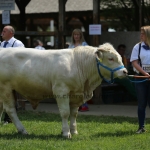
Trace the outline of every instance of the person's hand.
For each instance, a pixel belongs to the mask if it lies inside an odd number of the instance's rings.
[[[150,77],[149,73],[146,73],[143,75],[148,76]]]

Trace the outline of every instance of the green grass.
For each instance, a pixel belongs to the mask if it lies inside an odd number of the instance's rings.
[[[45,113],[43,112],[39,113],[35,112],[19,111],[18,115],[22,123],[25,127],[29,134],[30,135],[22,135],[17,133],[16,129],[13,124],[9,124],[5,126],[1,124],[0,127],[0,150],[150,150],[150,119],[147,119],[146,128],[148,131],[143,134],[135,134],[136,129],[137,131],[138,125],[137,118],[122,117],[104,116],[92,116],[78,115],[77,121],[78,129],[78,135],[72,136],[72,139],[66,139],[61,136],[61,119],[59,115],[55,114]]]

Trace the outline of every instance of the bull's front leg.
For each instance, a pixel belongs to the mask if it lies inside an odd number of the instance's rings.
[[[70,130],[71,134],[78,134],[77,127],[76,119],[77,117],[78,111],[78,107],[76,106],[70,106]]]
[[[69,98],[68,94],[69,92],[68,88],[63,83],[60,85],[61,84],[57,85],[57,83],[53,88],[53,92],[56,98],[57,103],[60,113],[62,120],[62,135],[67,138],[71,138],[71,136],[70,129],[68,124],[68,120],[70,113]]]
[[[62,120],[62,135],[67,138],[71,138],[71,135],[68,123],[68,119],[70,114],[69,101],[69,99],[67,98],[61,98],[57,98],[57,102],[60,113]],[[60,96],[61,97],[61,96],[64,97],[64,95],[60,95]]]

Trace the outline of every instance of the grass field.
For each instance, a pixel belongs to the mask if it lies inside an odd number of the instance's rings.
[[[122,117],[104,116],[91,116],[79,115],[77,119],[78,131],[79,134],[72,136],[72,139],[66,139],[61,136],[61,117],[57,114],[53,114],[41,112],[39,113],[35,112],[23,111],[19,111],[18,114],[19,117],[29,134],[30,135],[21,135],[17,133],[16,129],[13,124],[4,125],[0,124],[0,150],[150,150],[150,119],[147,119],[146,128],[148,131],[143,134],[134,134],[138,127],[137,118]]]

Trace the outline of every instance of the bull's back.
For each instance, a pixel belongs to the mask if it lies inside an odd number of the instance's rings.
[[[66,73],[67,69],[66,64],[68,60],[68,57],[71,57],[71,51],[66,50],[56,51],[57,50],[49,51],[41,51],[33,49],[21,48],[10,48],[0,51],[0,79],[1,83],[8,82],[9,82],[13,89],[14,89],[23,95],[27,97],[35,98],[43,98],[43,96],[47,96],[49,97],[53,95],[52,88],[52,82],[58,78],[55,76],[62,76]]]
[[[68,54],[69,51],[65,50],[55,50],[43,51],[37,50],[30,48],[7,48],[3,50],[0,49],[0,70],[3,70],[5,73],[5,70],[10,70],[11,74],[12,75],[16,75],[21,73],[24,74],[28,73],[36,75],[40,74],[42,72],[46,73],[46,70],[50,70],[54,69],[60,65],[65,67],[65,65],[66,59],[70,54],[71,57],[71,53]],[[6,74],[5,74],[6,76],[8,75]],[[67,54],[68,56],[66,56]]]

